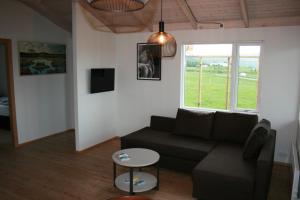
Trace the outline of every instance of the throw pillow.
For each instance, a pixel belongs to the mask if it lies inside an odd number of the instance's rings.
[[[271,125],[270,121],[266,120],[267,119],[262,119],[253,129],[250,134],[245,144],[243,154],[243,158],[246,160],[253,159],[257,159],[259,155],[260,151],[267,139],[269,135],[271,129]]]

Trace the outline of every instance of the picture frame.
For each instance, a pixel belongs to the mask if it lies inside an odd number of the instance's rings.
[[[160,81],[161,79],[161,45],[156,43],[137,43],[137,80],[149,80]]]
[[[20,75],[44,75],[51,74],[66,73],[66,63],[67,65],[66,56],[66,44],[59,44],[39,42],[23,41],[18,41],[19,58],[20,68]]]

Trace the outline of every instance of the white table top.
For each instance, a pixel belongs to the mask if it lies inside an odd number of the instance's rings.
[[[129,149],[125,149],[115,152],[112,156],[113,161],[117,164],[121,166],[130,167],[144,167],[152,165],[158,162],[160,158],[160,155],[156,152],[152,150],[148,149],[140,148],[131,148]],[[119,159],[119,155],[122,153],[124,153],[128,155],[129,156],[129,160],[123,160],[123,161]]]

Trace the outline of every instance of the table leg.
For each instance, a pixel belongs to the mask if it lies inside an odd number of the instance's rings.
[[[160,174],[159,176],[159,163],[156,164],[157,172],[157,184],[156,189],[159,190]]]
[[[133,168],[130,168],[130,195],[134,195],[133,188]]]
[[[113,186],[116,187],[115,183],[116,175],[116,165],[113,161]]]

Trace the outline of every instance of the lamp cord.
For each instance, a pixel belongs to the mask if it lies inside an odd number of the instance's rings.
[[[161,1],[161,22],[162,20],[163,16],[162,18],[163,12],[162,9],[163,11],[162,7],[163,5],[162,4],[162,0]]]

